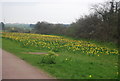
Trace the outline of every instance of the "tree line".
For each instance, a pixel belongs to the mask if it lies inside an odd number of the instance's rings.
[[[63,24],[53,24],[45,22],[38,22],[35,26],[34,31],[33,29],[34,33],[47,34],[51,34],[64,35],[78,38],[82,38],[93,39],[103,41],[108,41],[117,42],[119,37],[119,27],[120,25],[118,24],[119,22],[119,20],[118,20],[120,16],[119,17],[120,11],[120,6],[119,8],[120,2],[117,2],[114,0],[110,1],[109,1],[102,3],[93,5],[91,8],[92,12],[88,15],[86,15],[80,18],[75,22],[74,22],[67,26]]]

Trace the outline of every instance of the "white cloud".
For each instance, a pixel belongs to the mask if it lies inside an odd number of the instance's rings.
[[[3,21],[2,18],[2,4],[0,2],[0,22]]]
[[[53,23],[70,23],[74,21],[82,15],[88,14],[89,12],[89,8],[91,4],[101,2],[105,0],[4,0],[2,1],[1,1],[3,5],[3,16],[6,20],[6,22],[11,22],[28,23],[36,23],[38,21],[47,21]]]

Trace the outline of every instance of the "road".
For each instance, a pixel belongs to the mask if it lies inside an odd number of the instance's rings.
[[[0,81],[1,81],[2,77],[2,50],[0,48]]]
[[[22,60],[16,56],[10,53],[3,50],[2,51],[2,79],[56,79],[54,78],[46,73],[47,72],[44,72],[41,70],[35,67],[34,67],[31,65]]]

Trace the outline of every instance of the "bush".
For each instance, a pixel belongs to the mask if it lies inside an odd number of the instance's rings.
[[[44,58],[42,58],[40,63],[49,64],[56,64],[56,55],[58,55],[54,52],[50,51],[49,53],[44,56],[42,57]]]

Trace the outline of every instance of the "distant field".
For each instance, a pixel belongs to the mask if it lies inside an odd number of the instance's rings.
[[[107,46],[98,43],[82,40],[78,40],[72,39],[65,37],[61,36],[49,35],[33,34],[27,33],[3,33],[2,37],[3,49],[4,49],[16,55],[22,59],[35,66],[44,70],[50,74],[58,78],[63,79],[116,79],[118,75],[118,52],[117,48],[109,46],[105,45]],[[39,54],[41,55],[35,54],[29,54],[29,52],[46,53],[48,54]]]

